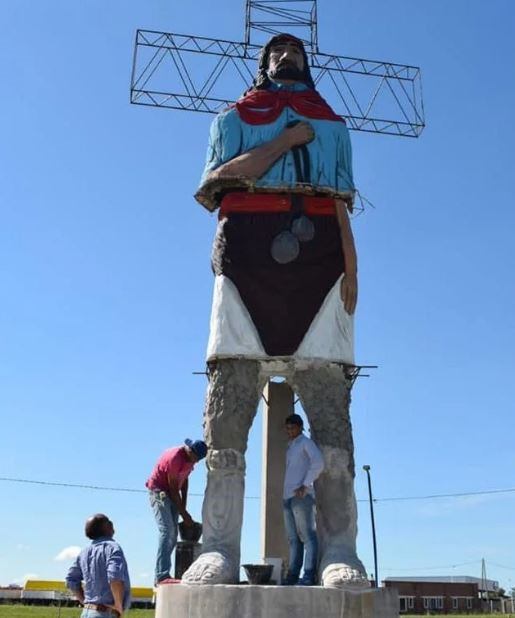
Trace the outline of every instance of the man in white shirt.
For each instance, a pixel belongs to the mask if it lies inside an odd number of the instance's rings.
[[[316,576],[318,545],[315,524],[315,502],[313,484],[324,468],[323,458],[321,452],[312,440],[303,434],[303,420],[298,414],[292,414],[285,419],[285,426],[289,441],[286,456],[286,469],[284,482],[283,503],[285,525],[290,549],[288,573],[284,582],[285,585],[316,585]],[[304,562],[304,576],[299,580],[299,576]]]

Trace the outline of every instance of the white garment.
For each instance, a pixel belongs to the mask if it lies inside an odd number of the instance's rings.
[[[324,460],[321,452],[312,440],[303,434],[301,434],[294,439],[290,441],[287,448],[286,457],[286,467],[284,483],[283,499],[293,498],[295,490],[304,485],[312,496],[313,494],[313,484],[323,470],[324,466]]]
[[[208,361],[220,358],[245,358],[257,360],[269,360],[273,359],[298,362],[303,365],[313,363],[330,362],[354,365],[353,332],[353,317],[346,312],[340,297],[340,277],[328,293],[298,348],[292,356],[274,357],[267,355],[260,340],[259,335],[235,285],[227,276],[217,275],[215,279],[207,355]]]

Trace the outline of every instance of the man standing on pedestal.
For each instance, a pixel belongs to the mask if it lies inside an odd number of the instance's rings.
[[[193,441],[188,438],[183,446],[168,449],[159,458],[146,485],[149,490],[149,498],[159,531],[159,538],[155,572],[155,584],[157,585],[170,579],[171,555],[177,543],[179,514],[187,525],[192,525],[193,521],[186,508],[188,489],[188,476],[193,470],[195,464],[206,456],[207,450],[206,444],[199,440]]]
[[[285,427],[289,440],[286,456],[286,464],[283,499],[284,519],[289,545],[289,566],[284,585],[300,585],[311,586],[316,584],[316,576],[318,545],[315,523],[315,502],[313,484],[324,468],[323,458],[321,452],[312,440],[303,434],[303,420],[298,414],[292,414],[285,419]],[[299,575],[304,562],[304,576],[299,580]]]

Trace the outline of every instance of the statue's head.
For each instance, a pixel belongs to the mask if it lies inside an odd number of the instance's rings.
[[[280,81],[284,80],[304,83],[309,87],[314,89],[315,85],[311,76],[308,59],[303,42],[299,39],[289,34],[284,33],[275,35],[262,48],[259,60],[258,72],[253,85],[257,89],[263,89],[268,87],[271,81]]]

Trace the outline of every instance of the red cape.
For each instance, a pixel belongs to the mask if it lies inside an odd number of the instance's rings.
[[[233,104],[243,122],[254,125],[272,123],[278,118],[285,107],[290,107],[297,113],[308,118],[345,122],[341,116],[337,115],[316,90],[309,89],[297,91],[280,90],[276,91],[270,90],[254,90]]]

